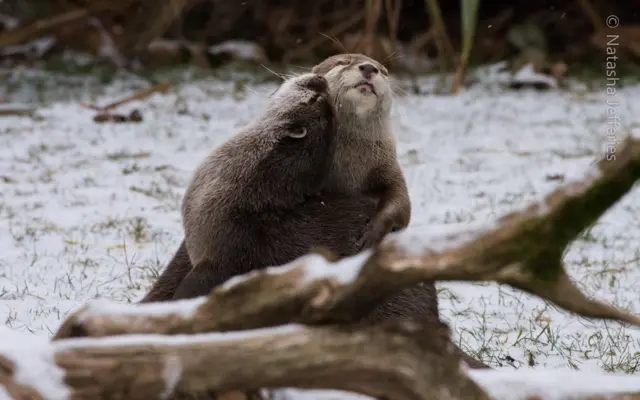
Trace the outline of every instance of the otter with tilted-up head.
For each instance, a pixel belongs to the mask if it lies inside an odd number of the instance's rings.
[[[388,233],[406,228],[410,223],[411,205],[405,179],[397,159],[395,137],[392,131],[390,117],[393,95],[386,66],[362,54],[340,54],[328,58],[313,68],[312,72],[324,76],[329,83],[331,96],[339,121],[336,137],[336,148],[330,174],[323,192],[328,199],[338,193],[364,194],[377,200],[377,210],[360,241],[361,249],[377,245]],[[392,296],[373,310],[364,320],[373,323],[412,319],[427,324],[439,321],[438,299],[434,282],[424,282],[409,287]],[[489,368],[484,364],[469,356],[456,346],[456,351],[471,368]]]
[[[379,243],[387,233],[407,227],[410,221],[411,205],[404,176],[397,160],[395,138],[392,132],[390,118],[393,95],[386,68],[375,60],[360,54],[341,54],[328,58],[313,68],[312,72],[324,76],[329,84],[331,97],[339,120],[336,137],[336,148],[327,183],[323,190],[327,193],[360,193],[376,198],[378,202],[378,211],[360,242],[364,249]]]

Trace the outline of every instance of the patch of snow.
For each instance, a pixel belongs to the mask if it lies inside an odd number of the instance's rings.
[[[363,265],[373,252],[370,250],[366,250],[351,257],[346,257],[333,263],[328,263],[324,257],[317,255],[312,255],[311,261],[305,264],[305,279],[309,281],[334,278],[341,284],[346,285],[353,282],[358,276]]]
[[[0,48],[0,56],[8,56],[20,54],[26,54],[33,53],[34,58],[38,59],[44,55],[55,43],[56,41],[55,37],[48,36],[37,39],[31,41],[24,44],[17,45],[7,46]]]
[[[538,398],[546,400],[562,400],[573,397],[630,393],[640,393],[640,377],[627,375],[575,371],[571,370],[547,370],[525,369],[517,371],[507,370],[478,370],[468,369],[470,377],[495,400],[518,400],[528,398]],[[364,400],[373,398],[359,394],[334,390],[307,390],[291,388],[273,390],[273,400]]]
[[[501,61],[499,62],[479,67],[474,71],[470,71],[471,74],[478,79],[484,84],[504,84],[510,82],[512,78],[512,75],[507,68],[509,63],[505,61]]]
[[[159,316],[172,314],[187,318],[191,317],[200,306],[206,302],[206,297],[182,300],[168,302],[146,303],[131,305],[116,303],[112,301],[101,299],[92,300],[87,303],[87,308],[82,311],[78,314],[78,319],[81,321],[87,318],[99,316],[110,316],[108,315],[121,316],[133,315],[140,316]]]
[[[275,390],[271,392],[271,400],[373,400],[373,398],[371,397],[355,393],[336,390],[305,390],[290,388],[285,389]]]
[[[352,256],[346,257],[333,263],[329,263],[322,255],[312,253],[300,257],[290,262],[280,266],[272,266],[242,275],[233,277],[225,282],[222,286],[225,290],[229,289],[240,283],[252,278],[257,275],[262,273],[279,275],[284,274],[296,268],[303,268],[305,273],[304,278],[307,282],[309,281],[334,278],[343,285],[349,284],[355,280],[360,272],[362,266],[371,254],[370,249]]]
[[[171,397],[174,393],[176,387],[180,380],[182,376],[182,366],[180,358],[176,356],[168,356],[165,362],[165,368],[163,373],[166,384],[166,388],[161,397],[162,399],[166,399]]]
[[[482,234],[497,226],[494,221],[488,222],[483,221],[466,224],[449,224],[429,227],[429,229],[408,229],[392,233],[385,238],[384,242],[392,241],[408,256],[421,256],[429,252],[441,252],[455,248],[472,241]]]
[[[303,268],[305,273],[304,278],[309,281],[319,279],[336,278],[341,284],[347,284],[355,279],[359,273],[361,267],[371,253],[370,251],[366,251],[353,256],[344,258],[334,263],[330,263],[321,255],[312,253],[300,257],[290,262],[280,266],[272,266],[242,275],[233,277],[225,282],[222,287],[226,290],[259,274],[284,274],[296,268]]]
[[[531,398],[540,398],[546,400],[560,400],[572,397],[614,394],[621,393],[640,393],[640,376],[613,374],[566,370],[543,370],[523,369],[518,371],[504,370],[470,370],[469,375],[479,385],[495,400],[514,400],[516,394],[518,399]]]
[[[70,398],[70,393],[64,383],[64,372],[55,363],[53,349],[46,338],[34,336],[27,337],[23,334],[5,327],[0,327],[0,354],[14,363],[15,369],[13,378],[15,382],[33,388],[48,399],[57,400],[62,400]]]
[[[528,63],[515,73],[513,77],[513,82],[531,84],[543,83],[552,88],[557,88],[558,86],[556,79],[550,76],[546,75],[536,72],[532,63]]]
[[[268,336],[283,335],[298,332],[306,328],[302,325],[293,323],[272,327],[239,331],[233,331],[193,334],[166,335],[144,334],[138,334],[115,336],[96,338],[84,337],[52,342],[52,344],[57,351],[86,347],[104,347],[119,346],[123,347],[144,345],[155,346],[170,346],[206,344],[225,341],[248,340]]]
[[[211,54],[216,55],[223,53],[229,53],[242,60],[264,61],[268,60],[262,47],[258,44],[252,41],[236,39],[237,40],[229,40],[209,47],[207,51]]]
[[[262,274],[268,274],[277,275],[284,274],[300,266],[300,261],[307,260],[317,261],[316,259],[317,255],[311,254],[301,257],[289,263],[279,266],[272,266],[264,268],[260,270],[255,270],[245,274],[232,277],[219,286],[224,290],[228,290],[237,285],[250,279],[252,279],[256,276]]]

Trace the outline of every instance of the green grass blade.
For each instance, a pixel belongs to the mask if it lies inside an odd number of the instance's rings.
[[[479,0],[461,0],[461,19],[463,43],[461,57],[461,62],[464,66],[467,64],[470,53],[473,46],[476,30],[478,14]]]

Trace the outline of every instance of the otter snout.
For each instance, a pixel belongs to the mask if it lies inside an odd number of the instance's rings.
[[[365,79],[370,80],[374,77],[373,76],[378,74],[379,72],[378,68],[373,65],[374,64],[368,63],[363,63],[358,66],[359,70],[361,71],[362,75]]]
[[[315,74],[310,76],[302,82],[300,84],[309,89],[322,94],[328,92],[329,88],[327,80],[323,77]]]

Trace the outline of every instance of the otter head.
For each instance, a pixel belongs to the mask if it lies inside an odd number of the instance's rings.
[[[357,116],[366,118],[387,116],[390,112],[392,101],[392,94],[391,87],[388,81],[388,71],[382,64],[362,54],[338,54],[328,58],[313,68],[311,72],[324,76],[329,83],[331,94],[338,112],[354,112]]]
[[[272,96],[267,107],[264,120],[278,128],[269,130],[277,136],[275,140],[288,139],[301,139],[326,135],[335,129],[334,109],[329,94],[329,86],[327,80],[322,76],[312,73],[308,73],[290,79],[284,82]]]

